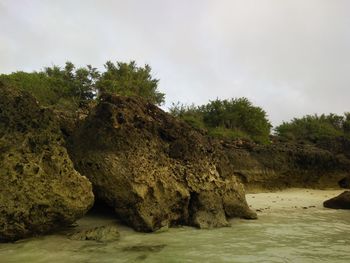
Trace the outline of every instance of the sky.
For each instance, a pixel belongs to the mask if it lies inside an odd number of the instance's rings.
[[[263,108],[274,125],[308,114],[334,113],[341,114],[350,110],[350,5],[350,1],[346,0],[149,0],[94,0],[0,0],[0,73],[8,73],[20,70],[27,71],[39,70],[46,66],[63,65],[68,60],[79,66],[90,64],[101,69],[107,60],[127,62],[134,59],[140,66],[148,64],[152,67],[153,77],[160,79],[159,89],[166,94],[166,103],[162,106],[165,110],[174,102],[200,105],[215,99],[246,97],[255,105]]]

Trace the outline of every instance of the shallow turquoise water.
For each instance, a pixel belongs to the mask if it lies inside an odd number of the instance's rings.
[[[105,244],[92,241],[74,241],[67,239],[65,235],[53,235],[25,240],[12,244],[0,244],[0,263],[33,263],[49,263],[73,262],[92,263],[99,262],[103,263],[122,262],[304,262],[350,262],[350,211],[319,208],[311,208],[309,209],[279,209],[259,214],[259,219],[254,221],[238,220],[231,221],[233,227],[209,230],[199,230],[188,227],[175,228],[161,233],[145,234],[135,232],[128,228],[120,226],[121,237],[120,241]],[[95,224],[100,225],[113,222],[111,218],[98,218],[89,216],[79,222],[80,226]]]

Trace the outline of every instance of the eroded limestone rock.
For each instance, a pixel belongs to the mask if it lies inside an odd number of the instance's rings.
[[[63,146],[64,142],[62,135],[51,111],[39,107],[35,99],[27,93],[18,90],[12,87],[6,87],[0,83],[0,211],[0,241],[10,241],[51,231],[59,227],[70,224],[83,215],[91,206],[94,200],[91,184],[86,177],[82,176],[75,170],[66,150]]]
[[[106,95],[71,138],[70,145],[70,154],[77,170],[88,177],[93,184],[97,197],[113,207],[120,219],[137,230],[146,232],[154,231],[163,227],[181,224],[203,227],[219,227],[228,225],[227,218],[233,217],[256,218],[256,214],[249,209],[246,201],[243,187],[228,167],[226,157],[222,155],[219,144],[211,141],[199,131],[193,129],[183,122],[174,118],[157,107],[140,99]]]

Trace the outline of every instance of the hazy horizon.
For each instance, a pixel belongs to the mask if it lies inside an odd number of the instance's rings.
[[[79,66],[90,64],[101,69],[107,60],[118,61],[126,61],[135,60],[140,67],[146,63],[152,67],[154,77],[160,79],[159,89],[166,94],[165,110],[174,102],[200,105],[216,98],[225,99],[240,97],[246,97],[256,105],[264,109],[274,125],[308,114],[335,113],[340,114],[350,110],[347,99],[350,95],[350,50],[350,1],[342,0],[311,0],[307,1],[295,0],[268,0],[172,1],[168,0],[136,1],[20,1],[0,0],[0,73],[8,73],[19,70],[28,71],[39,70],[46,66],[56,65],[63,66],[66,61],[70,61]]]

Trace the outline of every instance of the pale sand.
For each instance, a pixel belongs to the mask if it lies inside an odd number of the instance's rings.
[[[275,192],[263,193],[247,194],[246,197],[248,203],[251,208],[259,213],[265,213],[283,209],[309,209],[316,208],[318,209],[323,208],[323,202],[331,198],[336,196],[345,191],[345,189],[327,190],[304,189],[300,188],[292,188],[281,191]]]

